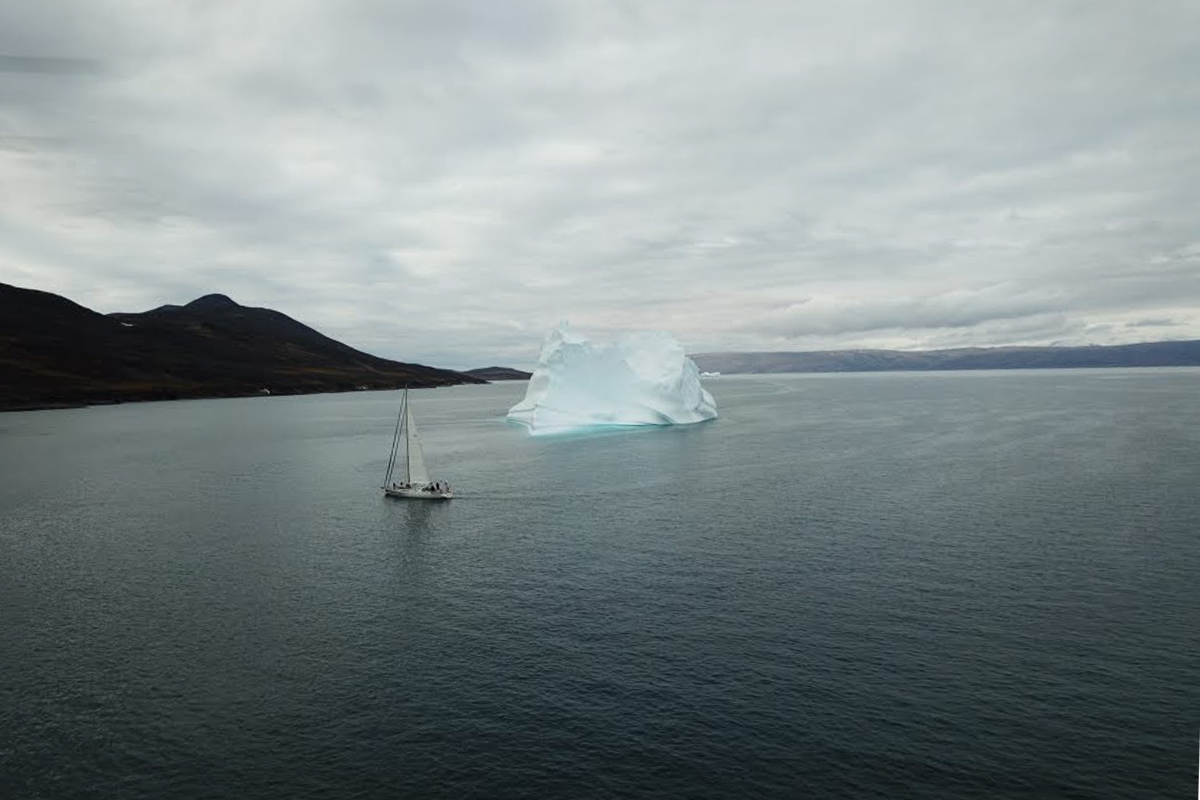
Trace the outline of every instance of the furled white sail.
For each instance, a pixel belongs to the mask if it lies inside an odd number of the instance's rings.
[[[430,483],[430,477],[426,467],[420,438],[413,415],[411,404],[406,402],[405,430],[408,467],[408,483],[418,486]]]

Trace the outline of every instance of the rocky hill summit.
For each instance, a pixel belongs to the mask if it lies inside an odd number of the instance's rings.
[[[379,358],[332,339],[276,310],[243,306],[223,294],[208,294],[182,306],[166,305],[141,313],[99,314],[56,294],[0,284],[0,410],[40,408],[145,400],[287,394],[434,386],[487,382],[480,378],[449,370]]]

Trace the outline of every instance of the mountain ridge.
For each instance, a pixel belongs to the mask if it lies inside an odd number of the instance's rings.
[[[532,377],[532,373],[510,367],[492,366],[486,367],[466,370],[463,373],[469,375],[491,381],[527,380]]]
[[[1116,345],[980,347],[914,351],[872,349],[805,351],[711,352],[690,355],[701,370],[729,374],[760,374],[806,372],[942,371],[947,370],[1181,366],[1200,366],[1200,340],[1179,340]]]
[[[241,306],[226,295],[208,294],[185,305],[163,305],[145,312],[100,314],[59,295],[0,283],[0,411],[148,400],[306,393],[479,383],[487,381],[455,371],[380,358],[343,344],[274,309]]]

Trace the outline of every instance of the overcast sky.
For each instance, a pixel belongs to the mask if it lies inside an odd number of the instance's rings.
[[[204,2],[0,1],[0,281],[59,293],[98,311],[137,311],[221,291],[243,304],[272,307],[370,353],[445,366],[532,365],[542,336],[561,318],[597,338],[646,327],[670,330],[693,352],[1141,341],[1200,337],[1200,2],[1138,2],[656,1]]]

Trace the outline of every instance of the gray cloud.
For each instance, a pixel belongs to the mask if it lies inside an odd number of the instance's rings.
[[[670,329],[694,351],[1111,341],[1200,336],[1200,54],[1192,44],[1200,9],[1188,2],[970,5],[868,2],[839,6],[789,3],[379,2],[161,5],[56,0],[1,10],[0,95],[0,280],[56,291],[101,311],[139,309],[219,290],[244,303],[278,308],[356,346],[385,355],[452,366],[531,362],[542,333],[562,317],[600,336],[648,326]]]
[[[1152,327],[1175,327],[1187,324],[1179,320],[1160,318],[1151,318],[1149,319],[1143,319],[1132,322],[1126,323],[1127,327],[1135,328]]]
[[[85,75],[97,73],[100,69],[100,63],[93,59],[70,57],[38,56],[19,56],[0,54],[0,72],[57,75]]]

